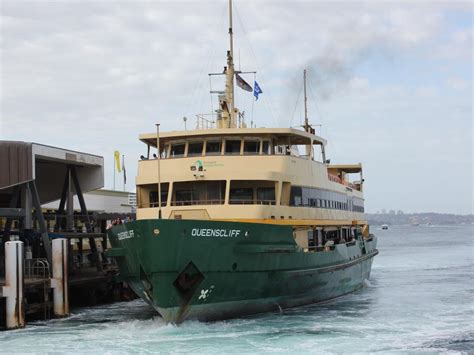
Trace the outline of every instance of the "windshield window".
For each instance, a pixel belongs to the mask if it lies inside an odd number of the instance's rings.
[[[249,155],[259,154],[260,148],[260,142],[258,141],[244,141],[244,154]]]
[[[220,155],[221,153],[221,141],[207,141],[206,148],[206,155]]]
[[[193,143],[189,143],[188,150],[188,156],[200,156],[202,155],[203,147],[203,142],[191,142]]]
[[[240,154],[240,152],[241,140],[226,140],[225,151],[226,154],[236,155]]]
[[[172,144],[171,147],[170,156],[171,158],[182,157],[184,156],[185,149],[185,145],[184,143],[181,143],[177,144]]]

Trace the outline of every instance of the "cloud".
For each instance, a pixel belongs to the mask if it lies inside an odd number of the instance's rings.
[[[447,79],[447,85],[451,88],[457,91],[463,91],[469,89],[472,91],[472,81],[457,77],[452,77]]]
[[[330,142],[330,150],[340,162],[366,160],[372,179],[368,201],[375,208],[405,208],[404,202],[397,197],[404,188],[395,182],[403,180],[408,168],[421,179],[426,174],[415,164],[430,161],[430,173],[434,180],[446,179],[450,172],[435,171],[435,157],[462,156],[462,161],[468,165],[462,153],[473,139],[464,132],[469,132],[467,120],[472,114],[472,71],[471,67],[472,55],[472,25],[453,27],[448,20],[449,14],[471,11],[469,5],[425,2],[291,2],[236,2],[234,23],[236,57],[244,70],[258,70],[257,79],[264,92],[258,102],[253,104],[251,94],[237,91],[237,104],[260,126],[288,126],[301,120],[301,102],[302,69],[308,68],[311,91],[310,116],[315,122],[322,122]],[[1,1],[0,136],[5,139],[19,139],[55,145],[104,155],[106,163],[106,185],[112,186],[113,150],[118,149],[125,154],[130,178],[136,170],[136,160],[147,149],[136,140],[139,133],[153,131],[158,120],[166,130],[183,129],[182,116],[189,117],[188,127],[192,126],[195,113],[208,113],[211,109],[208,72],[222,72],[228,43],[226,3],[213,1],[173,2],[47,1]],[[380,170],[392,168],[375,153],[381,151],[386,158],[397,157],[399,164],[409,160],[411,165],[385,175]],[[379,194],[387,184],[392,186],[394,202],[386,202]],[[420,202],[420,207],[444,209],[441,204]],[[451,202],[452,210],[466,211],[466,201],[457,207]],[[447,129],[439,123],[447,117],[453,126]],[[440,135],[447,133],[453,144],[439,143],[447,141]],[[446,201],[456,201],[448,195],[449,188],[444,187]],[[465,171],[450,163],[457,174]],[[409,79],[397,77],[405,70]],[[425,194],[420,201],[432,199]]]

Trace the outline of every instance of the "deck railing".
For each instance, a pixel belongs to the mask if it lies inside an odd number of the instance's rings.
[[[181,206],[204,205],[222,205],[225,203],[224,199],[211,199],[207,200],[191,200],[175,201],[171,201],[171,206]],[[275,205],[277,201],[273,200],[266,200],[262,199],[254,200],[232,199],[229,200],[229,204],[236,205]],[[140,204],[139,208],[154,208],[158,207],[158,202],[152,202],[148,204]],[[166,201],[162,201],[161,206],[165,208],[167,204]]]
[[[230,199],[229,202],[229,204],[236,204],[255,205],[275,205],[277,201],[273,200],[248,200],[234,199]]]
[[[222,199],[211,199],[207,200],[191,200],[177,201],[173,201],[171,202],[171,206],[180,206],[199,205],[220,205],[224,204],[224,200]]]
[[[338,176],[333,174],[329,174],[328,172],[328,178],[330,181],[338,183],[356,190],[360,190],[360,186],[356,184],[346,181],[342,179]]]

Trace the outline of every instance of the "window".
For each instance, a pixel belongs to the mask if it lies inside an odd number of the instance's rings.
[[[348,196],[342,193],[315,188],[296,186],[291,186],[289,206],[318,207],[316,208],[321,208],[358,211],[359,212],[363,212],[363,199]],[[347,202],[340,202],[345,201]]]
[[[158,197],[157,186],[155,183],[153,187],[150,185],[152,189],[149,193],[149,207],[158,207]],[[161,206],[166,206],[167,204],[168,193],[169,187],[169,183],[162,183],[161,186]]]
[[[164,159],[168,158],[168,153],[170,145],[169,144],[165,144],[167,145],[161,146],[161,157],[159,158]]]
[[[177,144],[172,144],[171,147],[170,156],[171,158],[182,157],[184,156],[185,149],[185,145],[184,143],[181,143]]]
[[[260,148],[260,142],[258,141],[244,141],[244,154],[247,155],[254,155],[259,154]]]
[[[271,145],[269,141],[263,141],[262,144],[262,154],[266,155],[270,155],[271,153]]]
[[[224,181],[209,181],[207,182],[206,183],[206,195],[205,193],[207,203],[210,204],[222,204],[224,203],[225,191],[226,182]]]
[[[206,155],[221,155],[221,141],[207,141],[206,148]]]
[[[192,190],[178,190],[180,191],[176,191],[175,196],[176,196],[175,201],[175,205],[180,205],[178,206],[187,205],[191,205],[195,203],[199,199],[197,195],[197,192]]]
[[[191,157],[196,156],[200,156],[202,155],[203,147],[203,142],[190,142],[188,146],[188,156]]]
[[[275,204],[276,199],[275,196],[275,188],[273,187],[263,187],[261,188],[257,188],[257,203],[260,204]]]
[[[230,191],[230,196],[229,203],[232,204],[252,204],[253,202],[253,189],[251,188],[231,188]]]
[[[307,231],[308,245],[308,246],[310,249],[315,247],[316,246],[316,242],[315,237],[316,231],[310,230],[312,231]]]
[[[226,140],[225,145],[225,153],[231,155],[239,155],[240,153],[241,140]]]
[[[226,182],[224,181],[192,181],[190,182],[178,182],[174,183],[174,199],[171,204],[174,206],[193,205],[199,205],[222,204],[224,203],[225,188]]]
[[[291,187],[290,200],[290,206],[302,206],[302,187],[297,186],[293,186]]]
[[[277,145],[279,146],[274,146],[274,153],[277,155],[288,155],[290,154],[290,150],[289,146],[283,145]]]

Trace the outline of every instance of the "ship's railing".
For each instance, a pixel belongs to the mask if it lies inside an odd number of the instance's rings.
[[[145,208],[149,207],[153,208],[158,207],[159,203],[157,202],[151,202],[148,204],[140,204],[139,208]],[[165,207],[167,204],[166,200],[161,202],[161,207]]]
[[[212,199],[208,200],[191,200],[177,201],[173,201],[171,202],[171,206],[179,206],[198,205],[219,205],[224,204],[224,200],[222,199]]]
[[[273,200],[265,200],[261,199],[255,200],[250,200],[234,199],[230,199],[229,202],[229,204],[236,204],[255,205],[253,204],[262,205],[275,205],[277,201]]]
[[[210,129],[215,128],[216,123],[212,118],[216,115],[214,114],[197,114],[196,116],[197,120],[196,129]],[[206,117],[210,117],[210,119],[208,118]]]
[[[222,199],[203,199],[201,200],[189,200],[171,201],[171,206],[180,206],[201,205],[223,205],[225,201]],[[232,199],[229,200],[229,204],[240,205],[275,205],[277,201],[273,200],[266,200],[262,199],[254,200]],[[152,202],[148,204],[140,204],[140,208],[158,207],[158,202]],[[166,202],[163,201],[161,205],[162,207],[166,206]]]
[[[332,174],[328,174],[328,176],[329,180],[337,183],[344,184],[341,178],[338,176]]]
[[[328,174],[328,178],[329,180],[349,187],[356,190],[360,190],[360,186],[356,184],[346,181],[340,178],[339,176],[331,174]]]
[[[347,242],[329,245],[312,246],[308,246],[308,251],[321,252],[327,251],[331,251],[335,250],[337,245],[346,245],[347,247],[356,245],[357,241],[355,239]]]
[[[309,252],[310,251],[321,252],[326,251],[330,251],[335,250],[336,246],[337,245],[330,245],[326,246],[322,245],[324,246],[312,246],[308,247]]]

